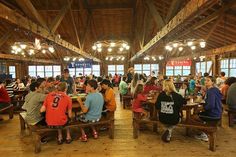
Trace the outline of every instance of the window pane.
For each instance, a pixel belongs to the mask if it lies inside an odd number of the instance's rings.
[[[16,78],[15,66],[9,66],[9,74],[12,75],[12,78]]]
[[[145,71],[144,69],[143,72],[144,73],[148,76],[150,75],[150,70]]]
[[[183,66],[183,69],[191,69],[191,67],[189,66]]]
[[[172,66],[166,66],[166,70],[167,68],[169,70],[175,68]]]
[[[93,70],[93,75],[98,76],[100,76],[100,65],[94,65],[92,66]]]
[[[69,73],[71,76],[75,76],[75,68],[67,68],[69,69]]]
[[[236,77],[236,69],[230,69],[230,77]]]
[[[212,61],[208,61],[207,63],[207,67],[206,72],[210,72],[209,71],[211,67],[210,75],[212,72],[212,67],[211,69],[212,63]]]
[[[108,65],[108,74],[110,74],[111,72],[112,76],[115,74],[115,65]]]
[[[45,72],[45,77],[52,77],[53,75],[52,71],[50,72]]]
[[[140,74],[140,71],[142,71],[142,64],[134,64],[134,67],[136,74],[138,70]]]
[[[36,77],[36,66],[28,66],[28,74],[31,76]]]
[[[236,59],[230,59],[230,68],[236,68]]]
[[[78,76],[80,74],[84,75],[83,70],[83,68],[76,68],[76,74],[73,75]]]
[[[55,72],[54,70],[53,77],[59,76],[57,75],[61,75],[61,72],[56,72],[58,71]]]
[[[85,76],[86,75],[90,75],[92,71],[91,68],[85,68],[84,71]]]
[[[52,71],[52,66],[45,66],[45,72],[50,71]]]
[[[196,64],[196,74],[200,72],[201,72],[200,69],[200,63],[198,61]]]
[[[182,75],[182,70],[175,70],[174,73],[175,76],[180,75]]]
[[[61,66],[55,65],[53,67],[53,71],[60,71],[61,73]]]
[[[37,66],[37,71],[42,71],[40,72],[44,71],[44,66]]]
[[[117,65],[116,70],[117,70],[117,74],[122,74],[123,76],[124,72],[124,65]]]
[[[174,69],[182,69],[182,66],[175,66]]]
[[[225,72],[225,76],[229,77],[227,76],[229,76],[229,71],[228,73],[229,69],[221,69],[221,72]]]
[[[149,70],[150,72],[150,64],[143,64],[143,71],[146,70],[146,71]]]
[[[38,71],[37,72],[37,76],[41,76],[39,77],[44,78],[45,77],[44,72]]]
[[[169,76],[173,76],[173,70],[171,70],[167,69],[166,71],[166,75]]]
[[[183,76],[186,76],[190,74],[190,70],[183,70]]]

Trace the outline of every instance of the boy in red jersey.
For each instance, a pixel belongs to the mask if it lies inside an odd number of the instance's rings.
[[[40,111],[43,112],[47,111],[46,112],[46,120],[47,124],[49,127],[58,128],[58,144],[62,144],[63,142],[62,132],[62,128],[66,125],[68,121],[66,113],[68,112],[68,115],[70,119],[72,116],[72,101],[70,97],[66,95],[67,87],[67,85],[64,81],[57,86],[57,90],[59,91],[52,92],[48,94]],[[69,128],[68,127],[67,132],[66,143],[68,144],[72,142],[72,140],[70,134]]]
[[[6,90],[4,83],[1,81],[0,82],[0,109],[2,109],[10,105],[10,98]],[[0,121],[3,120],[3,119],[0,115]]]

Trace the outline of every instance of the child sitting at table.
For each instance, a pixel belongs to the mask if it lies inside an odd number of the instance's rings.
[[[183,97],[179,94],[177,93],[174,85],[172,81],[168,79],[163,82],[163,92],[161,92],[157,99],[156,103],[156,107],[159,111],[158,113],[160,122],[163,123],[166,129],[166,130],[162,136],[162,140],[165,142],[170,142],[173,128],[179,123],[180,119],[180,110],[183,105],[184,101]]]
[[[67,83],[63,82],[61,82],[57,87],[57,91],[49,93],[46,98],[42,107],[41,108],[40,112],[45,112],[46,110],[46,122],[49,127],[57,128],[58,130],[58,143],[59,145],[63,143],[62,130],[63,127],[68,124],[68,119],[66,113],[68,113],[69,118],[72,118],[72,101],[70,97],[66,95],[67,87]],[[66,143],[68,144],[72,142],[70,132],[68,127],[66,131],[67,132]]]
[[[89,93],[86,98],[85,102],[83,103],[80,97],[77,98],[77,102],[78,101],[82,111],[85,114],[80,117],[80,121],[85,122],[96,122],[100,120],[104,101],[102,94],[100,93],[96,90],[98,86],[97,81],[95,80],[89,80],[87,83],[86,89],[88,92]],[[80,139],[82,142],[86,142],[87,140],[87,136],[83,128],[81,128],[80,127],[82,136],[81,135]],[[96,139],[98,138],[98,134],[94,126],[92,126],[93,134],[94,138]]]
[[[142,108],[142,104],[141,103],[147,100],[147,96],[145,95],[144,95],[143,91],[144,93],[144,88],[143,84],[138,84],[135,89],[134,94],[134,99],[132,103],[132,108],[133,112],[141,113],[141,115],[143,119],[147,119],[149,118],[148,113],[146,110]]]

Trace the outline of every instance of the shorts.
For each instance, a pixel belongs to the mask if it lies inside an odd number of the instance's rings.
[[[58,125],[56,126],[48,125],[48,128],[57,129],[62,129],[68,125],[69,123],[69,121],[68,121],[63,125]]]
[[[80,121],[86,123],[92,122],[93,123],[100,121],[100,118],[99,118],[95,120],[89,120],[85,119],[85,115],[83,114],[79,116],[78,119]]]

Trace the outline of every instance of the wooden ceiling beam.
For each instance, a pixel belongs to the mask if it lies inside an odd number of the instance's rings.
[[[69,9],[73,1],[74,0],[70,0],[70,1],[68,0],[68,2],[64,7],[63,5],[63,7],[60,11],[60,12],[55,18],[49,26],[50,31],[52,34],[55,33],[55,32],[59,26],[65,15]]]
[[[8,32],[3,35],[0,39],[0,47],[10,38],[13,33],[13,30],[9,30]]]
[[[157,35],[152,39],[138,52],[131,58],[131,61],[135,60],[137,58],[148,50],[156,44],[158,44],[161,40],[162,39],[171,32],[186,21],[186,19],[190,18],[192,16],[200,11],[201,9],[202,8],[212,1],[202,0],[191,0],[175,17],[158,32],[157,31]]]
[[[0,3],[0,18],[4,19],[11,23],[30,31],[38,35],[55,43],[69,50],[77,53],[81,55],[86,58],[92,59],[97,62],[101,62],[99,61],[101,60],[87,53],[70,43],[60,38],[58,38],[54,35],[50,34],[50,32],[46,29],[40,26],[11,9],[4,5]]]
[[[152,16],[153,17],[157,27],[159,30],[164,26],[165,26],[165,23],[161,16],[157,10],[157,9],[154,4],[153,0],[147,0],[145,1],[148,8]]]
[[[75,22],[74,16],[72,10],[71,9],[71,5],[69,5],[69,8],[72,21],[73,25],[73,27],[75,34],[77,43],[80,49],[82,49],[80,39],[79,34],[77,30],[77,28]],[[69,0],[68,0],[68,4],[69,2]]]
[[[82,36],[81,42],[82,44],[82,49],[84,49],[84,46],[85,42],[89,29],[91,29],[91,26],[92,14],[88,14],[87,17],[86,25],[85,28],[84,32]]]
[[[208,33],[204,39],[205,39],[206,42],[210,37],[217,26],[224,16],[222,14],[213,25],[208,32]]]
[[[33,5],[30,0],[16,0],[17,3],[23,11],[27,16],[32,18],[36,20],[38,22],[39,22],[40,25],[47,29],[48,29],[48,27],[46,23],[42,17],[38,12]]]
[[[166,15],[165,21],[166,23],[170,21],[170,19],[172,19],[177,13],[180,7],[183,2],[183,0],[172,0],[170,7],[168,10],[167,17]]]
[[[21,61],[34,62],[42,63],[53,64],[59,64],[61,63],[60,60],[56,61],[57,60],[52,60],[38,59],[30,58],[26,58],[22,56],[17,55],[5,54],[0,53],[0,58],[3,59],[19,60]]]
[[[232,1],[229,3],[225,4],[222,8],[208,16],[202,20],[195,24],[191,27],[186,30],[178,35],[178,38],[180,38],[185,35],[194,31],[198,29],[212,21],[216,19],[220,16],[222,16],[222,14],[231,7],[233,7],[236,3],[236,1]]]

